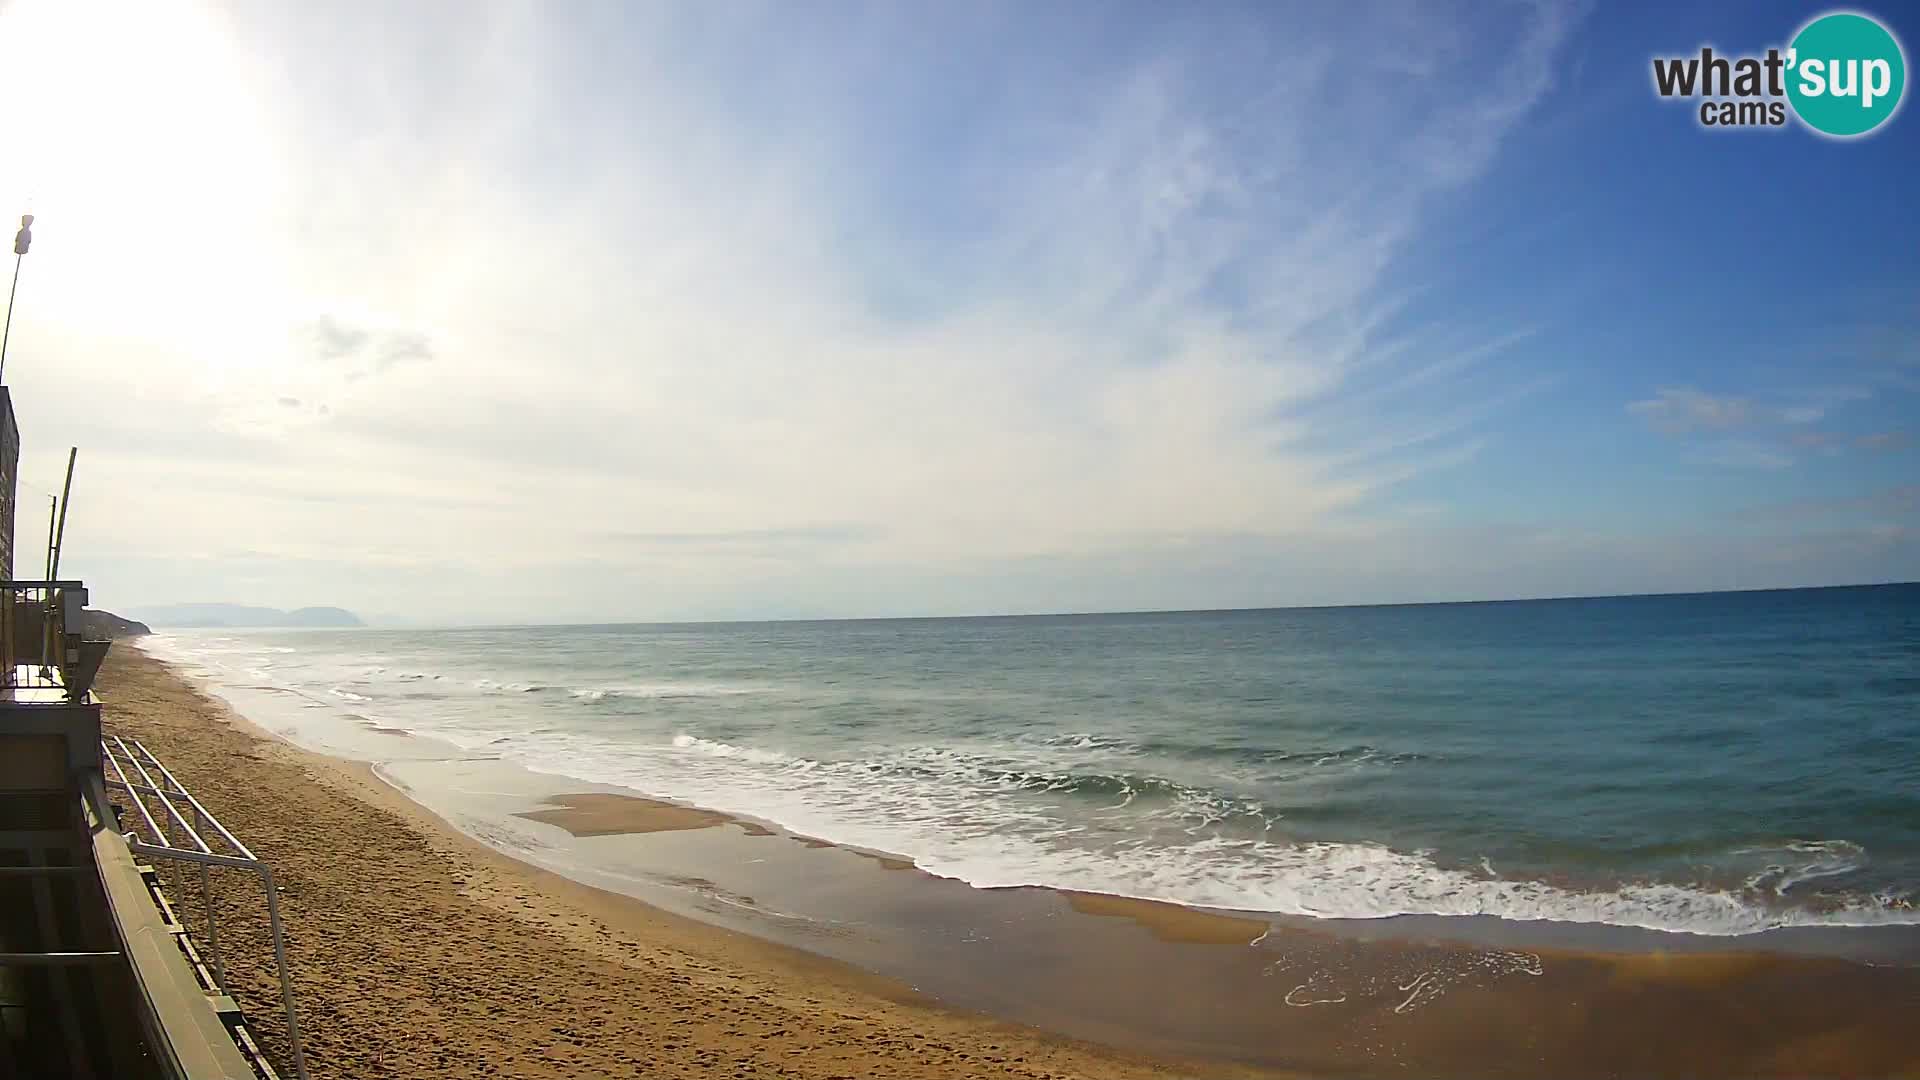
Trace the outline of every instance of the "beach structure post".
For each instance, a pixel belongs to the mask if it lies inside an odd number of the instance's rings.
[[[3,379],[6,347],[10,334],[11,319],[21,263],[30,246],[31,240],[31,226],[34,220],[34,214],[24,214],[21,218],[21,226],[16,235],[14,249],[16,256],[16,264],[11,283],[4,328],[0,330],[0,379]]]
[[[45,555],[45,570],[46,580],[52,580],[55,531],[55,521],[59,503],[58,497],[50,495],[49,529],[47,545]]]
[[[61,549],[64,541],[64,524],[70,501],[70,493],[78,447],[71,447],[63,490],[58,502],[58,519],[53,544],[48,580],[53,581],[57,579]]]
[[[50,542],[47,587],[51,598],[52,582],[56,581],[59,567],[60,546],[63,542],[66,511],[70,498],[71,484],[78,447],[71,447],[62,494],[57,501],[57,522],[50,533]],[[43,636],[42,665],[43,671],[55,665],[52,623],[51,619],[43,621]]]

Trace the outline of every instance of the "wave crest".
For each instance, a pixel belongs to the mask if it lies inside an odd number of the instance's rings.
[[[1489,866],[1443,867],[1426,852],[1397,850],[1381,844],[1294,840],[1274,832],[1277,816],[1253,800],[1179,784],[1163,777],[1117,772],[1022,769],[990,756],[948,748],[889,749],[869,758],[834,761],[680,733],[653,753],[614,743],[549,747],[554,753],[515,753],[531,766],[769,820],[803,835],[909,856],[921,869],[983,888],[1045,886],[1240,911],[1332,918],[1375,918],[1415,914],[1599,923],[1711,935],[1744,935],[1784,926],[1920,923],[1920,912],[1898,895],[1821,897],[1818,904],[1796,903],[1784,891],[1866,856],[1848,841],[1794,841],[1780,846],[1804,857],[1781,888],[1724,888],[1644,880],[1593,891],[1493,873]],[[1090,803],[1082,810],[1061,809],[1084,796]]]

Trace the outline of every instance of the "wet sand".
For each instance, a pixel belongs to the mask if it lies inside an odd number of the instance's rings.
[[[1267,920],[1144,901],[1036,889],[978,890],[872,855],[787,835],[754,822],[615,792],[528,787],[486,762],[424,760],[381,771],[446,817],[443,822],[362,767],[259,737],[155,662],[121,647],[102,676],[110,727],[140,736],[271,862],[286,881],[297,978],[312,1044],[327,1043],[315,1075],[488,1075],[655,1075],[773,1072],[799,1076],[1151,1075],[1688,1076],[1920,1076],[1920,1042],[1908,1034],[1920,1002],[1920,969],[1718,947],[1713,951],[1601,951],[1516,940],[1513,925],[1471,928],[1485,941],[1449,940],[1460,921],[1387,920],[1357,934],[1308,920]],[[655,902],[654,907],[503,857],[445,822],[526,858]],[[250,967],[249,1013],[272,1032],[270,970]],[[238,913],[258,902],[239,888],[215,902]]]
[[[1158,940],[1175,943],[1198,944],[1249,945],[1269,935],[1273,926],[1264,920],[1199,911],[1174,904],[1087,893],[1063,893],[1072,909],[1083,914],[1128,919],[1144,928]]]
[[[758,824],[713,811],[605,792],[554,795],[551,800],[553,807],[521,812],[516,816],[559,826],[575,837],[641,834],[668,831],[697,830],[731,823],[752,835],[768,835],[771,831]]]

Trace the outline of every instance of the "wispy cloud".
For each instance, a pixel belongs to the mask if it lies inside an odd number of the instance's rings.
[[[1878,490],[1862,495],[1808,497],[1770,502],[1742,508],[1737,515],[1745,518],[1802,521],[1852,517],[1861,517],[1891,521],[1920,514],[1920,485],[1905,485]]]
[[[1672,433],[1686,433],[1705,430],[1714,431],[1743,427],[1754,421],[1755,410],[1751,402],[1743,397],[1716,395],[1685,387],[1660,388],[1655,397],[1630,403],[1627,407],[1629,412],[1640,417],[1656,429]]]
[[[1078,15],[1038,20],[1031,49],[1007,49],[1001,13],[954,8],[935,17],[803,18],[784,9],[577,7],[563,20],[535,8],[397,9],[380,17],[249,6],[140,25],[154,47],[88,51],[88,22],[22,1],[43,49],[73,48],[70,66],[34,71],[38,101],[77,95],[90,138],[46,137],[31,164],[65,178],[132,174],[161,147],[112,137],[127,123],[174,117],[198,157],[180,183],[43,187],[45,301],[19,397],[36,401],[43,431],[95,431],[96,536],[140,531],[156,554],[244,548],[302,566],[440,559],[449,567],[628,566],[692,581],[733,572],[705,549],[806,549],[807,557],[935,568],[973,559],[1104,558],[1166,536],[1286,535],[1321,528],[1487,450],[1489,422],[1546,374],[1531,348],[1536,321],[1432,327],[1408,316],[1397,272],[1440,197],[1476,181],[1552,83],[1579,9],[1544,1],[1483,13],[1367,4],[1276,21],[1227,13],[1087,51]],[[408,513],[343,515],[329,499],[362,483],[380,496],[427,495]],[[88,83],[153,85],[127,121]],[[181,216],[202,222],[186,274],[175,267]],[[18,138],[0,146],[0,176],[25,165]],[[130,377],[115,358],[136,341],[143,367]],[[1352,93],[1391,77],[1395,95]],[[160,75],[192,69],[186,89]]]
[[[1780,420],[1788,424],[1801,425],[1816,423],[1824,419],[1837,408],[1853,402],[1863,401],[1873,396],[1872,389],[1862,386],[1840,385],[1819,387],[1801,390],[1791,396],[1785,404],[1778,406],[1777,413]]]
[[[332,315],[323,315],[302,329],[310,343],[309,354],[314,362],[335,369],[335,377],[352,382],[385,372],[400,364],[433,360],[435,354],[428,335],[416,331],[398,330],[379,331],[371,327],[352,325]]]
[[[1906,444],[1904,431],[1852,433],[1815,427],[1845,405],[1872,399],[1875,391],[1865,386],[1847,384],[1795,389],[1760,397],[1709,393],[1692,387],[1663,387],[1652,397],[1631,402],[1625,408],[1656,431],[1690,440],[1689,459],[1702,463],[1744,468],[1778,469],[1791,466],[1802,452],[1815,451],[1832,456],[1852,448],[1882,451],[1898,449]]]
[[[617,545],[650,552],[696,553],[705,556],[788,558],[805,553],[818,554],[852,545],[882,539],[874,528],[857,524],[771,529],[751,529],[715,532],[641,532],[618,530],[607,533],[605,538]]]
[[[1774,470],[1787,468],[1794,464],[1794,457],[1776,446],[1750,440],[1720,440],[1701,447],[1694,455],[1694,460],[1707,464],[1730,467]]]
[[[1841,406],[1870,398],[1873,392],[1864,386],[1844,385],[1803,388],[1776,393],[1757,400],[1752,396],[1708,393],[1692,387],[1661,387],[1653,397],[1628,403],[1627,410],[1657,429],[1672,433],[1682,433],[1780,425],[1801,426],[1817,423]]]

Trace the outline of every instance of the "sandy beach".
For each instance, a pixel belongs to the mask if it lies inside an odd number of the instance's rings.
[[[579,843],[643,843],[664,872],[721,878],[742,909],[815,903],[846,914],[849,927],[900,922],[927,932],[873,944],[853,929],[812,951],[701,922],[510,859],[443,821],[362,765],[309,752],[268,735],[126,644],[115,648],[101,679],[109,730],[141,738],[281,875],[301,1017],[313,1076],[1038,1076],[1263,1075],[1614,1076],[1920,1076],[1909,1018],[1920,1005],[1920,968],[1730,948],[1603,950],[1501,940],[1472,946],[1415,931],[1416,921],[1357,934],[1111,897],[1033,889],[980,890],[925,874],[898,860],[833,848],[707,811],[606,791],[548,792],[514,815]],[[284,1041],[257,894],[240,878],[222,883],[215,901],[237,994],[272,1046]],[[196,882],[172,889],[191,926],[201,926]]]
[[[101,679],[109,730],[141,739],[272,865],[279,876],[307,1060],[313,1077],[790,1076],[812,1078],[891,1076],[1140,1077],[1173,1074],[1163,1067],[1035,1032],[914,1004],[905,988],[790,949],[698,924],[512,861],[448,828],[358,766],[305,752],[265,735],[124,643],[115,648]],[[283,1052],[285,1035],[257,887],[238,875],[217,881],[216,904],[230,977],[249,1016],[270,1046]],[[196,881],[169,889],[190,926],[204,927]]]

